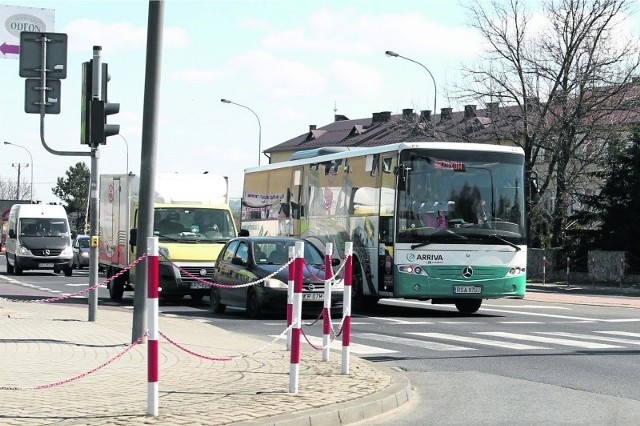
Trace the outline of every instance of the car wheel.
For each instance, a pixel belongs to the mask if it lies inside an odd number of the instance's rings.
[[[353,266],[352,287],[352,293],[351,297],[353,309],[357,311],[366,312],[374,310],[377,305],[379,298],[370,296],[365,296],[363,288],[365,284],[364,281],[359,263],[354,262]]]
[[[14,268],[9,262],[8,257],[9,256],[5,255],[6,259],[7,271],[8,274],[13,274],[14,272]]]
[[[193,304],[201,304],[204,296],[203,294],[190,294],[190,297]]]
[[[219,289],[213,285],[211,289],[210,300],[210,310],[214,313],[223,313],[226,309],[226,305],[220,303],[221,298]]]
[[[460,313],[468,314],[472,314],[478,311],[482,303],[482,299],[461,299],[463,300],[456,301],[455,304],[456,307]]]
[[[71,277],[72,275],[73,270],[71,266],[69,265],[63,269],[65,277]]]
[[[248,317],[252,319],[258,319],[261,315],[262,308],[259,301],[257,293],[252,287],[248,291],[246,306],[246,313]]]
[[[22,275],[23,271],[23,270],[18,261],[16,257],[14,268],[14,274],[17,275]]]

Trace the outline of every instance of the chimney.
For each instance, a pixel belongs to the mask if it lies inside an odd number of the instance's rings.
[[[390,120],[391,118],[391,112],[389,111],[382,111],[384,112],[380,112],[380,118],[381,122],[386,122]]]
[[[345,116],[340,114],[336,114],[335,116],[334,114],[334,121],[337,122],[341,121],[345,121],[349,120],[348,117]]]
[[[407,109],[403,109],[402,112],[403,118],[411,118],[413,115],[413,109],[411,108],[405,108]]]
[[[441,122],[443,121],[447,121],[452,119],[452,108],[450,107],[446,107],[448,108],[441,108]]]
[[[309,130],[310,132],[317,129],[315,128],[318,126],[314,125],[309,125]]]
[[[378,113],[374,112],[372,115],[372,124],[377,123],[381,121],[380,118],[380,113]]]
[[[465,105],[464,110],[464,118],[466,119],[470,119],[476,117],[476,105]]]
[[[422,110],[421,113],[421,120],[424,121],[431,121],[431,110]]]
[[[487,111],[487,116],[492,117],[498,114],[499,103],[498,102],[487,102],[486,105]]]

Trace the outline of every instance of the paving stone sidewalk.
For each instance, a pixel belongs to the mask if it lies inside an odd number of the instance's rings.
[[[214,425],[235,424],[258,425],[323,425],[346,424],[377,415],[402,405],[411,397],[411,386],[405,375],[351,356],[349,375],[341,375],[341,355],[333,351],[329,362],[322,362],[320,353],[310,349],[302,350],[298,394],[288,393],[290,357],[283,339],[269,345],[264,341],[223,330],[208,323],[190,319],[160,316],[159,331],[177,343],[179,347],[160,337],[159,417],[147,416],[147,347],[144,343],[130,346],[132,310],[99,307],[96,322],[87,322],[88,310],[87,306],[59,303],[18,303],[0,299],[0,402],[0,425],[181,425]],[[212,361],[216,358],[233,357],[231,361]],[[191,355],[180,347],[197,354]],[[40,386],[45,389],[28,389]]]

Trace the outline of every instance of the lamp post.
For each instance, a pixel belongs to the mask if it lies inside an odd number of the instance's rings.
[[[409,58],[402,56],[395,52],[391,51],[386,51],[385,54],[390,57],[398,57],[409,61],[415,63],[419,65],[427,71],[431,78],[433,83],[434,89],[434,100],[433,104],[434,114],[434,121],[436,112],[437,114],[436,105],[436,100],[437,94],[436,83],[434,78],[430,70],[426,66],[419,62]],[[434,128],[435,130],[435,125]]]
[[[25,147],[21,145],[13,143],[7,141],[3,141],[5,145],[11,145],[24,149],[29,154],[30,160],[30,165],[31,171],[30,169],[31,179],[30,200],[31,203],[33,203],[33,158],[31,152]],[[19,186],[19,181],[18,184]]]
[[[118,134],[123,140],[125,142],[126,148],[126,174],[129,174],[129,150],[128,143],[126,139],[122,134]]]
[[[222,104],[223,103],[232,104],[239,106],[248,110],[253,113],[253,114],[256,118],[258,122],[259,128],[258,150],[259,151],[258,156],[258,165],[260,165],[261,161],[261,123],[259,118],[257,114],[250,108],[244,105],[239,104],[235,102],[231,101],[227,99],[221,99]]]

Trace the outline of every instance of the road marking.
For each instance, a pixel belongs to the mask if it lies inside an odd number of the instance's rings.
[[[460,324],[487,324],[487,322],[485,321],[468,321],[470,322],[462,321],[438,321],[439,324],[457,325]]]
[[[491,304],[483,303],[480,308],[488,307],[505,308],[509,308],[524,309],[522,308],[531,309],[539,309],[546,310],[544,309],[555,310],[573,310],[573,308],[562,306],[554,306],[532,305],[507,305]]]
[[[352,340],[349,346],[349,349],[352,354],[363,355],[386,354],[397,353],[399,351],[385,349],[383,348],[355,343]],[[323,345],[322,338],[311,336],[306,336],[312,344],[318,347]],[[336,350],[341,350],[343,344],[338,340],[334,340],[330,342],[329,347]],[[268,336],[274,338],[278,337],[280,341],[286,339],[287,336],[275,335]],[[303,343],[308,344],[305,339],[301,339]]]
[[[428,321],[410,321],[392,318],[377,317],[371,316],[363,316],[363,318],[368,318],[386,321],[396,324],[409,325],[417,325],[430,324],[434,324],[434,322]]]
[[[640,341],[636,340],[627,339],[611,337],[597,336],[592,335],[571,333],[563,332],[536,332],[536,334],[552,335],[564,337],[583,339],[588,339],[600,341],[606,341],[616,343],[622,343],[634,345],[640,345]],[[606,333],[611,333],[610,331]]]
[[[611,345],[589,342],[585,342],[573,340],[565,339],[552,338],[540,336],[518,334],[505,332],[475,332],[475,334],[506,338],[510,339],[531,341],[544,343],[548,343],[566,346],[570,346],[591,349],[606,349],[623,348],[620,346]]]
[[[546,322],[534,321],[499,321],[498,324],[513,324],[518,325],[518,324],[522,325],[539,324],[546,324]]]
[[[504,342],[485,339],[463,336],[439,333],[426,333],[412,332],[407,334],[439,339],[450,340],[461,342],[478,344],[482,345],[499,347],[517,350],[528,350],[551,349],[549,348],[522,344],[509,342]]]
[[[597,333],[607,334],[623,336],[635,337],[639,337],[640,339],[640,333],[627,332],[623,331],[594,331]]]
[[[89,285],[88,283],[67,283],[66,286],[70,286],[75,287],[85,286],[85,287]]]
[[[473,348],[451,345],[435,342],[391,336],[387,335],[382,335],[371,333],[356,334],[356,338],[362,338],[380,341],[390,343],[422,348],[428,350],[445,351],[476,350],[478,349]],[[408,334],[421,334],[419,333],[405,333]]]
[[[517,314],[550,318],[562,319],[574,321],[585,321],[590,322],[594,321],[605,322],[610,322],[611,320],[592,318],[580,317],[561,315],[542,313],[534,312],[518,311],[495,309],[489,309],[481,308],[481,311],[495,312],[513,314]]]

